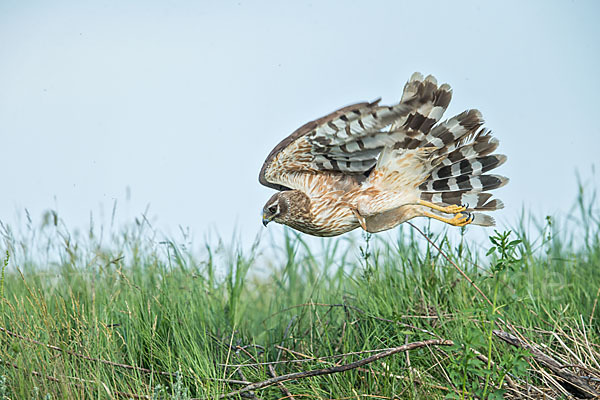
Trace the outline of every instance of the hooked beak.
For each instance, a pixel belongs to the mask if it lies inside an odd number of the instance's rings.
[[[262,219],[262,223],[265,228],[267,225],[271,220],[271,219],[267,217],[263,214]]]

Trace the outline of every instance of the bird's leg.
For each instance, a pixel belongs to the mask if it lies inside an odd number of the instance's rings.
[[[459,213],[455,214],[452,218],[447,218],[428,212],[424,212],[424,216],[438,220],[447,223],[451,225],[460,227],[465,226],[469,224],[473,221],[474,217],[471,213]]]
[[[353,213],[356,217],[357,218],[359,223],[363,230],[367,231],[367,228],[365,218],[361,215],[360,214],[357,209],[353,208],[351,208],[351,209]]]
[[[440,206],[430,202],[422,200],[419,200],[417,204],[428,207],[434,210],[435,210],[450,214],[456,214],[461,213],[466,210],[466,206],[453,205],[445,206],[447,207]]]

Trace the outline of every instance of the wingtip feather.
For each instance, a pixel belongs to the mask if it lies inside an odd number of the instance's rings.
[[[420,82],[423,81],[423,75],[419,72],[414,72],[411,76],[409,82],[413,82],[416,81]]]

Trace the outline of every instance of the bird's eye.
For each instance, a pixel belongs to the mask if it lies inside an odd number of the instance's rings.
[[[277,212],[277,208],[278,208],[276,204],[269,206],[268,208],[269,212],[272,212],[270,213],[275,214]]]

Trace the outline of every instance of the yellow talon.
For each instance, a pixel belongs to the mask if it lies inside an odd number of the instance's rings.
[[[455,214],[452,218],[445,218],[435,214],[427,212],[423,213],[427,217],[431,218],[447,223],[451,225],[460,227],[465,226],[469,224],[473,221],[473,216],[469,213],[459,213]]]
[[[442,211],[444,212],[453,214],[457,214],[462,212],[466,210],[466,207],[464,206],[455,205],[451,205],[446,207],[445,208],[446,211]]]
[[[449,223],[455,226],[459,226],[460,227],[465,226],[469,224],[473,221],[473,217],[472,214],[468,213],[458,213],[460,214],[455,214],[453,218],[451,219]]]
[[[418,204],[424,206],[428,207],[434,210],[440,211],[444,213],[453,214],[457,214],[462,212],[466,210],[466,206],[453,205],[445,206],[447,207],[440,206],[430,202],[422,200],[419,200]]]

